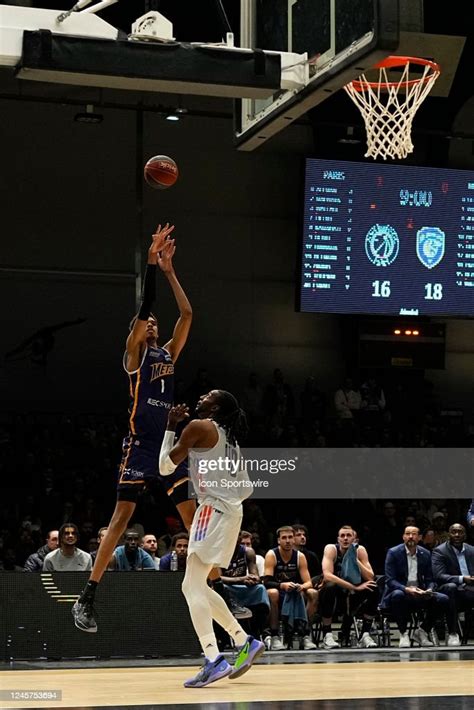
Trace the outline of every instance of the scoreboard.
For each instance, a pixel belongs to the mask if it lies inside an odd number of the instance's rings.
[[[439,315],[474,316],[474,171],[307,159],[305,173],[303,230],[301,249],[301,277],[300,310],[306,312],[349,313],[416,316]]]

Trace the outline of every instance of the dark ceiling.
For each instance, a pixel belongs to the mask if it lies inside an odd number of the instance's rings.
[[[425,33],[467,36],[465,47],[455,74],[453,84],[448,98],[428,98],[418,115],[416,125],[419,132],[438,133],[444,136],[453,132],[457,117],[463,110],[462,133],[467,137],[474,137],[474,107],[471,108],[474,83],[472,76],[474,64],[474,2],[470,0],[451,0],[447,3],[424,0],[424,29]],[[157,10],[173,23],[174,35],[178,41],[218,42],[223,39],[225,29],[217,0],[120,0],[118,4],[101,12],[100,16],[114,26],[128,33],[133,22],[148,10]],[[57,101],[76,103],[100,103],[105,106],[132,106],[139,101],[151,109],[159,103],[176,103],[176,96],[151,94],[138,97],[131,92],[40,84],[16,80],[12,71],[3,69],[0,73],[0,97],[22,100]],[[341,126],[354,125],[362,130],[361,120],[355,108],[348,104],[343,91],[338,93],[309,113],[308,119],[316,126]],[[232,115],[232,102],[228,99],[183,96],[180,101],[191,113],[207,115]],[[239,45],[240,0],[223,0],[222,5]],[[62,10],[70,9],[74,0],[52,0],[48,2],[11,0],[11,4],[32,4],[36,7]],[[281,0],[275,0],[275,8]]]

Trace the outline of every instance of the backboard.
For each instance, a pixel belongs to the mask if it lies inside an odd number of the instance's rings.
[[[398,0],[241,0],[241,32],[240,43],[242,47],[307,54],[309,69],[309,81],[302,89],[281,90],[264,100],[242,99],[235,103],[235,141],[238,149],[252,151],[307,111],[323,101],[366,70],[397,49],[399,41],[399,13]]]

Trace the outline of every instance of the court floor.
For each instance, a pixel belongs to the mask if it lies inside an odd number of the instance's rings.
[[[245,675],[234,681],[225,679],[203,689],[184,689],[183,680],[194,674],[197,664],[196,659],[182,659],[121,661],[17,662],[0,666],[0,708],[152,708],[211,708],[215,710],[340,710],[350,708],[356,710],[461,710],[471,710],[474,706],[474,649],[444,651],[424,649],[413,651],[386,651],[377,648],[376,652],[360,651],[341,653],[305,653],[267,654]],[[46,699],[47,691],[61,691],[61,700]]]

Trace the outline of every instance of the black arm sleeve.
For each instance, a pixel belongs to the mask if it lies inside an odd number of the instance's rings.
[[[140,308],[138,314],[138,319],[146,321],[150,314],[151,308],[156,297],[156,272],[157,266],[152,264],[147,264],[144,278]]]
[[[279,589],[280,587],[280,583],[278,583],[272,575],[267,575],[263,577],[263,582],[266,589]]]

